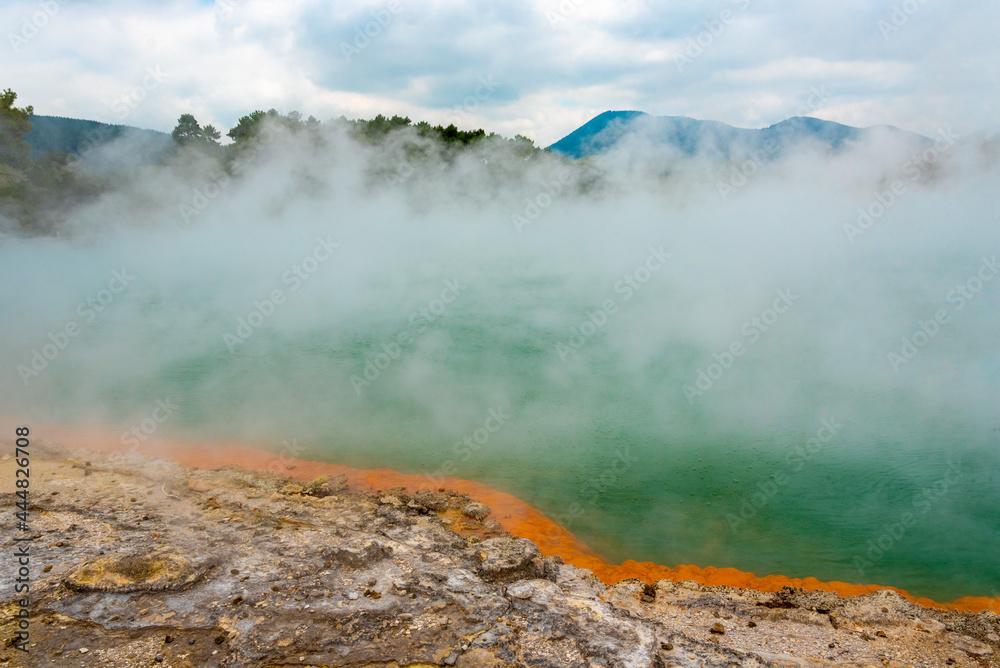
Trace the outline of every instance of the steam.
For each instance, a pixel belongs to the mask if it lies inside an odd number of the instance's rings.
[[[277,448],[284,439],[305,444],[303,456],[438,475],[445,473],[485,480],[577,522],[574,527],[612,557],[734,562],[705,532],[728,536],[727,516],[828,418],[845,425],[807,478],[827,480],[836,506],[802,522],[842,519],[862,546],[868,526],[857,490],[890,488],[884,504],[943,474],[949,458],[977,462],[953,500],[934,507],[996,551],[987,517],[959,507],[967,497],[997,499],[1000,358],[996,346],[1000,278],[985,278],[1000,251],[996,140],[965,138],[937,148],[883,136],[833,152],[807,145],[747,168],[751,156],[683,158],[651,151],[641,138],[579,164],[546,154],[526,161],[497,143],[454,154],[405,131],[391,135],[383,146],[362,146],[331,128],[320,141],[276,132],[232,176],[192,156],[135,171],[121,189],[75,214],[60,238],[5,238],[0,253],[3,279],[0,396],[6,413],[24,422],[99,422],[139,439],[146,434],[240,438]],[[632,499],[629,533],[671,535],[656,541],[630,538],[614,528],[624,499]],[[855,580],[848,555],[804,574]],[[766,555],[738,567],[794,573],[778,556]],[[492,410],[510,416],[479,443]],[[945,596],[983,584],[971,581],[940,585]],[[710,508],[679,505],[694,493],[717,502]],[[856,234],[861,212],[882,212]],[[970,295],[959,309],[956,286],[965,286]],[[720,191],[742,169],[740,186]],[[801,476],[789,488],[809,487]]]

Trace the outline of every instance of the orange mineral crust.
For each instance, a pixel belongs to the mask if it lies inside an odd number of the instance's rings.
[[[691,580],[707,585],[746,588],[767,592],[777,591],[786,586],[834,592],[842,596],[853,596],[887,588],[895,590],[911,601],[924,606],[975,612],[991,610],[1000,614],[1000,598],[967,597],[943,604],[924,598],[917,598],[900,589],[876,585],[860,585],[841,582],[822,582],[814,578],[792,578],[780,575],[759,576],[735,569],[681,565],[671,568],[648,562],[626,561],[620,564],[610,564],[570,532],[522,500],[478,482],[449,477],[436,479],[384,469],[360,470],[340,465],[301,460],[237,443],[192,443],[150,438],[139,450],[141,454],[167,459],[188,467],[211,469],[232,465],[279,472],[301,481],[308,481],[323,475],[345,475],[350,486],[355,489],[383,489],[401,487],[410,492],[430,488],[445,488],[464,493],[483,502],[491,508],[490,518],[498,521],[504,529],[518,536],[532,540],[545,555],[559,555],[567,563],[592,570],[604,583],[612,584],[628,578],[636,578],[651,583],[661,579],[677,581]],[[71,448],[85,448],[110,454],[126,452],[119,435],[99,428],[32,426],[32,437],[49,440]],[[14,422],[0,419],[4,433],[13,433]]]

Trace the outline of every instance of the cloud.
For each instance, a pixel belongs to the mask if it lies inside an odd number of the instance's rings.
[[[254,108],[296,109],[321,118],[400,113],[434,122],[526,134],[549,144],[603,110],[629,107],[661,115],[688,115],[750,127],[780,122],[812,85],[827,84],[837,96],[815,116],[864,126],[887,123],[925,134],[946,121],[962,132],[997,130],[999,49],[994,38],[1000,19],[1000,7],[986,0],[956,5],[932,1],[911,3],[917,10],[893,15],[893,5],[825,1],[804,5],[783,0],[713,0],[690,4],[588,0],[525,0],[499,5],[485,2],[374,0],[327,3],[314,0],[240,0],[95,3],[66,1],[15,52],[10,35],[17,39],[41,8],[37,0],[15,0],[0,7],[0,26],[6,27],[9,70],[5,81],[40,113],[82,117],[169,130],[181,113],[192,112],[202,121],[226,128]],[[122,119],[110,104],[140,83],[146,68],[158,66],[168,73],[165,83]],[[456,118],[453,111],[490,75],[502,84],[471,113]],[[694,62],[680,71],[675,62],[695,40],[707,42]]]

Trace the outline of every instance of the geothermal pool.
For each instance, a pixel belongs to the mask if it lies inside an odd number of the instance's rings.
[[[343,213],[316,202],[291,205],[278,222],[240,217],[253,207],[222,202],[192,228],[109,229],[74,239],[7,239],[0,251],[4,415],[23,422],[89,423],[114,428],[125,445],[153,437],[243,440],[281,455],[426,475],[431,487],[444,475],[476,480],[521,498],[561,523],[607,559],[736,568],[757,573],[896,586],[939,601],[999,594],[1000,418],[997,333],[1000,280],[990,274],[998,236],[993,189],[971,182],[931,196],[915,193],[861,239],[845,240],[842,223],[851,220],[859,198],[806,183],[784,195],[748,192],[738,205],[679,206],[655,199],[561,204],[520,234],[510,223],[510,208],[408,212],[402,204],[352,199]]]

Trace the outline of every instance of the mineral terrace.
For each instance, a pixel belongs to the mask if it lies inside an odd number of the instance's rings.
[[[924,609],[887,590],[853,598],[787,588],[776,594],[663,580],[652,585],[633,580],[606,587],[589,572],[541,555],[533,543],[504,533],[483,505],[459,493],[432,489],[409,495],[400,490],[350,491],[341,479],[318,479],[302,486],[278,475],[236,468],[196,470],[133,455],[109,457],[39,441],[32,452],[32,576],[29,654],[13,647],[16,626],[13,558],[0,567],[4,606],[0,666],[73,667],[419,667],[498,668],[515,666],[633,668],[662,667],[1000,666],[1000,617],[991,611],[975,614]],[[14,489],[2,486],[5,518],[4,554],[13,554]],[[8,456],[0,466],[4,486],[14,478]]]

